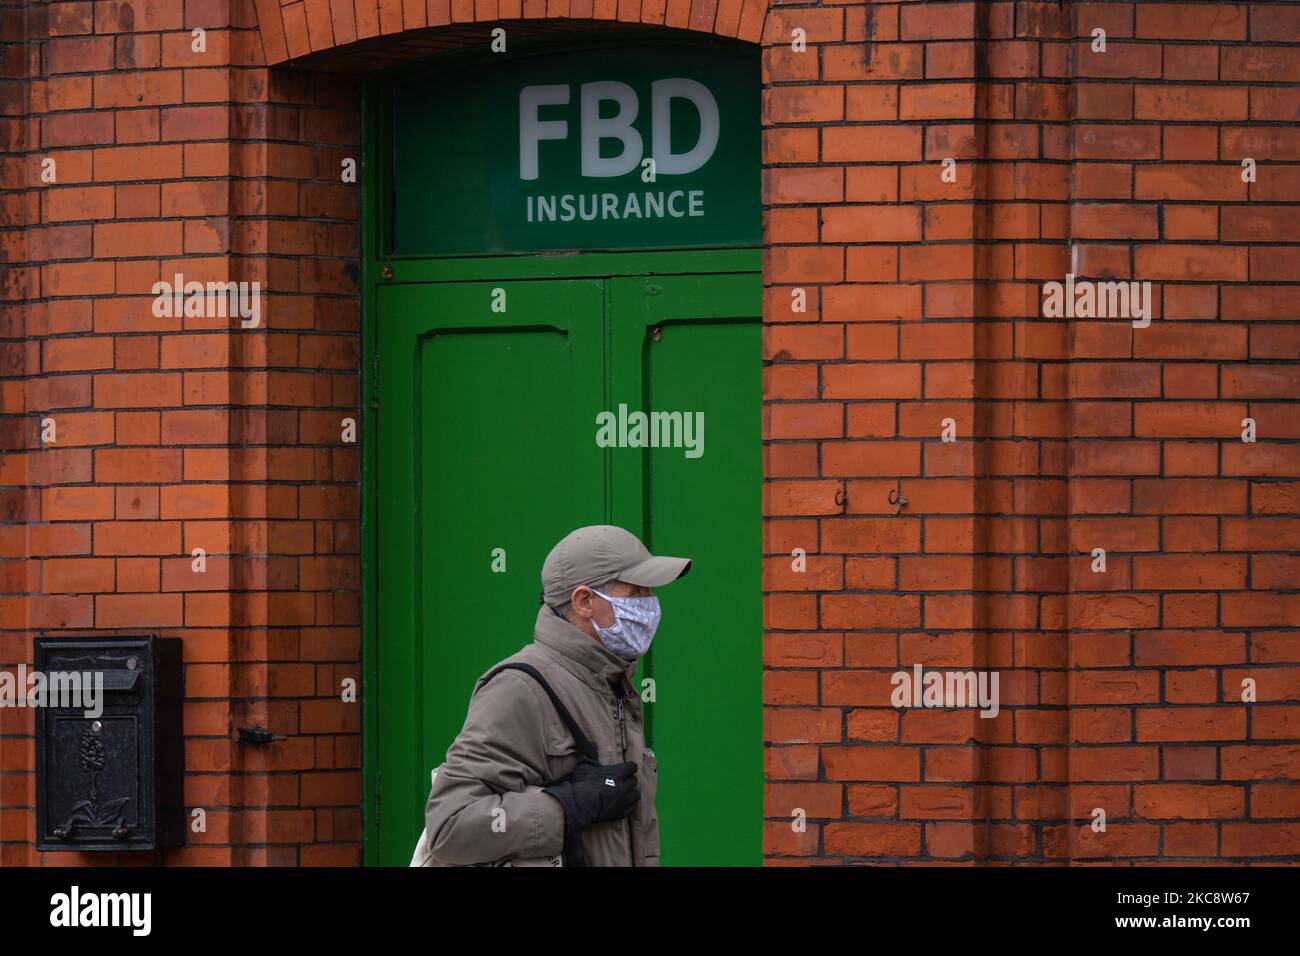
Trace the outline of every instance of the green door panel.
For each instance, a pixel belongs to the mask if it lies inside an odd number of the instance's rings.
[[[430,774],[462,726],[473,682],[488,666],[530,642],[539,598],[538,569],[551,545],[574,526],[605,520],[605,459],[593,441],[574,441],[576,435],[590,435],[596,413],[603,405],[603,287],[598,280],[400,285],[379,289],[379,552],[378,556],[380,657],[379,752],[382,777],[380,859],[382,863],[407,863],[421,827]],[[505,312],[492,312],[493,293],[503,289]]]
[[[664,621],[638,676],[654,678],[655,699],[644,703],[649,744],[657,755],[663,865],[758,865],[763,812],[761,652],[760,278],[757,272],[651,276],[663,253],[641,258],[646,276],[384,284],[376,292],[378,412],[374,479],[378,704],[373,739],[381,790],[376,859],[383,865],[406,865],[420,831],[430,775],[461,727],[473,681],[483,670],[531,640],[542,560],[560,536],[583,524],[613,522],[639,534],[650,548],[695,559],[689,576],[659,591]],[[684,447],[599,447],[597,416],[622,404],[630,411],[703,414],[703,454],[689,458]],[[731,261],[729,253],[701,253],[692,264],[701,269]],[[493,572],[494,549],[503,549],[506,571]],[[504,290],[505,311],[492,311],[496,289]]]
[[[690,451],[682,447],[613,450],[613,520],[639,531],[652,551],[692,557],[690,574],[658,592],[663,610],[661,627],[640,671],[654,680],[655,701],[644,705],[650,744],[658,757],[662,865],[757,865],[761,859],[763,779],[760,566],[761,405],[760,316],[761,282],[756,274],[659,277],[612,279],[613,406],[702,416],[703,440]]]

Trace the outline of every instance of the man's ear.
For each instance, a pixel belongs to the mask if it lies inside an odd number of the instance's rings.
[[[590,618],[594,617],[596,606],[599,601],[603,602],[595,588],[583,585],[572,592],[572,606],[576,609],[580,609],[585,617]]]

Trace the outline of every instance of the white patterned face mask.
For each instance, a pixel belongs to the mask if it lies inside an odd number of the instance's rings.
[[[657,597],[620,597],[610,596],[593,589],[593,591],[613,605],[616,619],[612,628],[602,628],[592,620],[592,624],[602,641],[609,650],[625,660],[632,661],[642,656],[649,648],[654,637],[660,618],[660,605]]]

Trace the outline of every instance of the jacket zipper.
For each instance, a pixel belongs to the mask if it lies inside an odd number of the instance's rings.
[[[621,692],[617,692],[617,715],[619,727],[621,754],[621,759],[626,761],[626,740],[624,720],[624,706]],[[631,815],[625,819],[631,865],[635,868],[636,862],[633,841]]]

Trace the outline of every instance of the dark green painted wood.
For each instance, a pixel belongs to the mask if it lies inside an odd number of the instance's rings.
[[[363,803],[366,863],[405,866],[421,824],[429,774],[460,726],[474,675],[530,638],[541,559],[560,534],[581,523],[616,520],[666,552],[693,555],[698,563],[688,578],[663,591],[665,624],[642,670],[670,688],[647,708],[651,740],[660,758],[665,863],[757,863],[761,856],[762,780],[759,541],[759,248],[433,258],[393,255],[388,102],[381,77],[367,84],[363,115],[363,588]],[[706,452],[702,460],[671,459],[667,450],[596,449],[594,413],[555,427],[594,392],[600,409],[615,407],[614,390],[657,402],[696,403],[706,414]],[[531,478],[528,493],[542,505],[566,474],[570,485],[547,525],[540,506],[513,509],[503,503],[520,491],[513,477]],[[484,314],[481,282],[507,288],[508,312]],[[735,782],[723,796],[709,757],[730,751],[722,765]],[[546,364],[567,369],[560,381],[537,382],[529,368]],[[507,574],[491,577],[491,546],[507,548]],[[606,42],[644,45],[644,30],[625,37],[612,30]],[[692,56],[711,56],[721,40],[697,40]],[[647,329],[664,328],[655,353],[647,352]],[[665,279],[659,298],[644,296],[644,282]],[[681,509],[680,497],[698,486],[700,503]],[[519,545],[484,545],[506,534]],[[730,420],[730,438],[709,427]],[[512,420],[498,414],[509,405],[522,409]],[[407,66],[388,75],[408,75],[426,68]]]
[[[758,865],[761,861],[763,778],[760,554],[761,414],[760,345],[761,283],[758,274],[611,279],[613,406],[703,414],[702,456],[690,459],[682,448],[613,449],[613,512],[616,523],[640,528],[650,549],[694,559],[688,576],[659,591],[664,620],[640,673],[653,679],[655,701],[644,703],[650,743],[658,756],[662,865]]]
[[[704,46],[680,36],[657,36],[648,44],[643,33],[639,43],[626,39],[576,51],[544,47],[516,49],[484,59],[436,58],[429,67],[392,78],[385,90],[386,126],[394,188],[390,210],[394,253],[409,255],[478,255],[508,252],[741,246],[761,244],[759,189],[759,48],[733,42]],[[602,162],[617,164],[617,169],[595,169]],[[700,156],[687,157],[699,144]]]
[[[618,251],[552,255],[442,258],[417,258],[385,257],[376,262],[380,272],[386,264],[393,273],[392,279],[380,282],[385,285],[397,282],[444,282],[536,278],[603,277],[649,274],[710,274],[724,272],[758,271],[761,263],[761,250],[736,249],[732,250],[708,250],[706,257],[701,251],[683,252],[666,251],[646,252]]]
[[[362,144],[359,181],[361,188],[361,303],[362,307],[361,430],[361,564],[362,682],[360,698],[362,709],[362,809],[363,861],[367,866],[378,863],[379,790],[377,712],[379,695],[376,645],[378,580],[375,570],[377,551],[376,489],[377,443],[371,437],[378,420],[371,395],[377,395],[375,302],[380,271],[378,259],[381,249],[377,239],[381,235],[377,209],[384,178],[378,173],[376,83],[372,78],[362,85]]]
[[[437,765],[462,724],[473,681],[492,663],[529,643],[539,600],[538,569],[549,547],[573,526],[601,521],[606,512],[604,458],[593,441],[580,441],[603,404],[603,284],[589,280],[387,287],[379,291],[379,555],[379,758],[384,784],[379,854],[381,863],[406,863],[418,836],[431,768]],[[495,288],[505,291],[505,313],[490,310]],[[505,573],[493,571],[495,549],[504,551]]]
[[[759,276],[744,274],[397,285],[378,290],[378,583],[379,685],[377,758],[384,779],[378,862],[404,864],[419,830],[429,773],[459,730],[474,677],[530,640],[542,560],[553,543],[575,526],[612,520],[642,535],[651,547],[695,559],[690,576],[661,591],[665,621],[641,673],[655,680],[655,701],[645,703],[650,741],[661,761],[660,811],[665,865],[759,863],[762,813],[761,725]],[[632,409],[704,414],[703,455],[689,458],[685,448],[598,448],[596,414],[622,403]],[[496,548],[505,549],[506,573],[491,570]],[[505,313],[490,310],[495,289],[505,291]]]
[[[557,57],[547,52],[501,57],[487,70],[466,70],[457,66],[407,78],[393,87],[394,249],[405,254],[456,255],[473,252],[740,245],[762,242],[762,220],[750,196],[758,194],[759,112],[758,48],[746,46],[721,47],[706,57],[690,56],[693,46],[593,47],[576,56]],[[676,96],[655,95],[672,85]],[[655,156],[654,170],[641,164]],[[547,99],[529,105],[530,96]],[[598,171],[599,162],[615,167]]]

